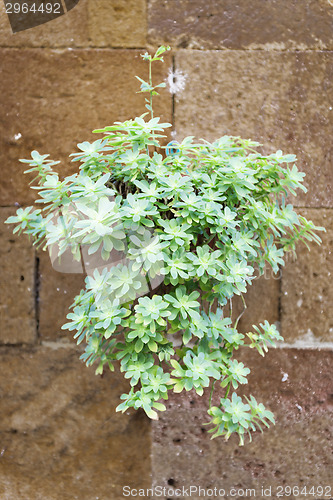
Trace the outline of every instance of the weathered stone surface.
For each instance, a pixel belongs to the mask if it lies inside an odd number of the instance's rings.
[[[319,226],[324,226],[327,232],[318,233],[322,240],[321,246],[314,243],[309,244],[310,252],[303,243],[298,244],[296,261],[290,260],[282,272],[282,295],[281,299],[282,313],[282,334],[288,343],[296,342],[300,345],[311,345],[318,342],[333,342],[333,312],[332,307],[333,285],[333,257],[332,253],[333,243],[333,210],[326,210],[302,209],[301,214]]]
[[[113,0],[111,3],[110,0],[89,0],[89,32],[92,46],[134,48],[145,46],[146,41],[147,27],[146,0]]]
[[[110,2],[109,0],[80,0],[75,8],[57,18],[28,30],[18,32],[13,34],[5,9],[5,4],[0,5],[0,46],[5,47],[86,47],[90,46],[97,47],[134,48],[144,47],[146,43],[147,23],[146,2],[142,0],[118,0]]]
[[[333,45],[332,35],[333,5],[329,0],[298,0],[291,2],[287,0],[256,0],[249,2],[245,0],[222,0],[218,2],[211,0],[150,0],[149,5],[149,41],[154,44],[169,43],[173,46],[206,49],[263,49],[331,49]]]
[[[186,78],[186,89],[176,94],[175,113],[175,128],[179,139],[190,134],[212,140],[225,134],[245,137],[263,142],[265,152],[274,152],[278,149],[296,154],[298,158],[298,168],[308,174],[304,181],[309,193],[299,192],[295,203],[300,206],[323,207],[333,207],[332,184],[331,145],[327,138],[333,134],[332,106],[330,104],[333,98],[333,52],[320,52],[310,51],[301,53],[256,51],[251,52],[239,51],[181,51],[176,54],[176,68],[182,71]]]
[[[61,50],[53,51],[36,49],[32,50],[1,49],[1,90],[2,100],[0,129],[1,135],[1,148],[2,182],[0,188],[0,204],[31,203],[35,195],[27,186],[31,177],[21,175],[25,168],[17,159],[29,157],[31,150],[35,149],[44,154],[49,153],[52,158],[62,160],[61,172],[67,175],[77,169],[77,163],[71,163],[68,155],[76,150],[76,144],[86,140],[94,141],[102,136],[90,133],[92,130],[140,115],[146,111],[145,106],[144,95],[135,93],[139,88],[139,83],[133,76],[147,77],[147,64],[143,62],[139,51],[125,50]],[[156,116],[161,116],[163,121],[171,121],[171,97],[167,90],[162,89],[161,94],[156,100]],[[165,64],[156,64],[155,81],[162,81],[172,60],[167,55]]]
[[[27,237],[21,237],[12,233],[15,226],[4,224],[4,222],[9,216],[14,215],[16,211],[14,207],[12,208],[0,208],[0,252],[1,256],[0,265],[0,272],[1,276],[0,285],[0,321],[1,325],[0,334],[0,343],[10,344],[25,343],[34,343],[36,338],[35,295],[35,252]]]
[[[78,359],[79,355],[77,348],[59,348],[39,347],[33,350],[2,349],[0,353],[1,363],[1,375],[0,386],[2,403],[0,409],[1,456],[0,461],[0,497],[5,500],[61,500],[122,499],[122,486],[139,484],[148,487],[150,483],[150,449],[151,441],[149,420],[143,413],[133,411],[123,415],[115,412],[115,408],[119,403],[119,396],[129,388],[121,374],[108,372],[103,378],[95,376],[93,367],[89,369]]]
[[[36,27],[22,31],[13,34],[11,28],[5,9],[4,1],[0,4],[0,46],[5,47],[79,47],[89,45],[88,18],[88,0],[80,0],[78,5],[74,9],[63,15],[51,21]]]
[[[263,275],[259,277],[258,271],[255,272],[256,279],[254,280],[252,285],[248,287],[248,290],[244,297],[247,307],[239,320],[238,327],[238,331],[245,333],[253,330],[251,325],[258,325],[266,320],[270,323],[279,325],[279,311],[280,289],[280,283],[279,274],[275,275],[271,269],[267,266]],[[238,314],[241,314],[244,309],[243,304],[239,297],[235,297],[234,306],[235,311],[234,316],[236,320]]]
[[[61,326],[67,322],[66,317],[69,311],[69,307],[73,302],[74,298],[84,286],[84,274],[71,274],[56,271],[52,266],[48,252],[39,252],[40,264],[40,285],[39,292],[40,302],[39,329],[40,335],[43,340],[56,340],[62,337],[68,338],[72,338],[72,333],[67,330],[62,330]]]
[[[255,488],[257,498],[266,498],[261,492],[261,487],[272,488],[271,498],[277,498],[277,486],[306,486],[331,485],[332,455],[332,414],[333,410],[331,366],[333,353],[328,351],[300,351],[293,349],[280,349],[269,352],[264,359],[252,351],[243,352],[241,358],[252,370],[248,385],[244,390],[245,394],[251,393],[275,413],[277,425],[253,437],[253,443],[238,448],[238,439],[234,437],[227,444],[222,437],[211,440],[203,423],[207,421],[208,393],[202,399],[190,392],[183,396],[174,395],[168,405],[168,409],[153,426],[152,464],[154,484],[174,488],[195,485],[205,488],[224,488],[228,494],[232,488]],[[194,494],[191,498],[198,499],[203,497]],[[237,495],[233,497],[239,499],[246,495]],[[215,498],[228,498],[222,495]]]

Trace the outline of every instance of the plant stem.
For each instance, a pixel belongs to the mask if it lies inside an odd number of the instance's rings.
[[[229,382],[229,384],[227,388],[226,392],[224,396],[224,400],[225,399],[228,397],[230,390],[231,386],[231,382]]]
[[[213,380],[211,389],[209,399],[209,409],[211,408],[212,394],[213,396],[214,387],[216,380]]]
[[[237,318],[235,322],[234,327],[236,329],[238,325],[238,323],[240,319],[243,315],[245,311],[247,308],[247,306],[245,300],[243,296],[243,294],[241,294],[241,298],[243,303],[243,309]]]
[[[152,88],[152,62],[150,58],[149,63],[149,84]],[[152,101],[153,97],[152,90],[150,90],[150,105],[151,117],[153,120],[153,112]]]
[[[227,388],[226,392],[223,398],[224,400],[227,399],[228,396],[230,391],[231,385],[231,381],[230,381]],[[222,409],[223,404],[221,399],[221,402],[219,406],[220,409]]]

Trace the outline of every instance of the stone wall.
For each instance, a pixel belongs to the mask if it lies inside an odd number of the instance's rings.
[[[330,480],[333,397],[331,370],[333,340],[332,285],[333,198],[332,194],[333,72],[333,8],[330,0],[83,0],[69,13],[44,25],[12,35],[2,2],[0,7],[1,133],[0,238],[1,265],[0,498],[6,500],[121,499],[123,485],[146,488],[152,484],[175,488],[185,486],[255,488],[259,499],[261,486],[274,488],[280,486],[326,486]],[[312,244],[310,253],[300,244],[296,261],[289,260],[278,279],[268,275],[256,281],[248,295],[249,307],[241,322],[242,330],[265,319],[278,323],[286,342],[263,358],[242,351],[240,355],[253,369],[246,391],[256,395],[276,413],[277,425],[240,450],[236,441],[210,440],[204,426],[207,401],[191,394],[171,397],[167,412],[153,425],[138,411],[121,416],[113,411],[126,384],[120,375],[110,373],[100,378],[78,360],[80,350],[61,328],[68,308],[82,284],[82,276],[54,272],[46,254],[36,253],[26,238],[13,236],[11,229],[1,223],[18,205],[32,204],[33,194],[18,158],[26,158],[33,148],[63,161],[65,175],[74,170],[67,157],[79,142],[93,139],[92,129],[142,114],[144,104],[133,75],[146,74],[139,53],[168,42],[173,48],[157,78],[164,78],[172,67],[185,77],[185,88],[172,95],[166,90],[156,102],[163,119],[172,122],[178,138],[193,134],[211,139],[224,134],[239,135],[260,141],[267,152],[279,148],[298,155],[300,169],[306,172],[307,193],[294,200],[301,213],[326,229],[321,247]]]

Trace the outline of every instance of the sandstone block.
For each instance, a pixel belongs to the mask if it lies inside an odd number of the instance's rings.
[[[7,218],[15,213],[15,208],[0,208],[0,238],[1,242],[0,249],[1,258],[0,263],[0,272],[1,276],[0,289],[1,296],[0,319],[1,324],[0,337],[0,343],[10,344],[27,343],[32,343],[36,342],[36,331],[35,290],[35,251],[27,237],[21,237],[12,233],[14,226],[10,225],[5,225],[4,222]]]
[[[88,10],[87,8],[88,0],[79,0],[78,5],[72,10],[46,23],[24,31],[13,33],[5,9],[5,5],[3,1],[0,6],[0,46],[5,47],[80,47],[89,45],[88,20]],[[30,14],[34,16],[39,14]]]
[[[111,2],[108,0],[89,0],[89,32],[92,45],[102,47],[121,47],[123,48],[144,47],[146,43],[147,22],[146,5],[146,0],[116,0]]]
[[[330,143],[326,139],[332,135],[332,107],[329,103],[333,97],[333,58],[332,53],[311,51],[295,53],[258,51],[254,52],[236,51],[180,51],[176,54],[176,68],[186,77],[185,90],[176,93],[175,112],[175,129],[179,140],[188,135],[213,140],[223,135],[234,135],[252,139],[263,143],[265,153],[274,152],[278,149],[296,154],[298,158],[298,168],[306,173],[305,185],[308,189],[308,193],[299,192],[295,202],[298,206],[321,207],[333,207],[331,154]]]
[[[3,348],[0,352],[2,370],[0,383],[2,404],[0,410],[1,455],[0,466],[0,495],[2,499],[33,500],[111,499],[119,500],[123,498],[122,489],[124,485],[140,485],[147,488],[150,483],[150,451],[151,443],[149,422],[143,413],[133,411],[123,415],[115,412],[121,394],[128,391],[128,384],[119,373],[107,373],[102,377],[95,377],[93,368],[88,369],[79,359],[79,350],[75,346],[66,348],[39,347],[33,350]]]
[[[42,340],[58,340],[63,337],[71,339],[73,335],[67,330],[62,330],[61,326],[67,322],[66,317],[69,311],[69,307],[73,302],[75,297],[84,286],[84,274],[79,274],[65,273],[56,271],[52,266],[48,252],[39,252],[40,264],[40,306],[39,329]]]
[[[243,0],[225,0],[218,2],[211,0],[206,1],[198,0],[150,0],[149,5],[149,41],[154,44],[169,43],[173,46],[203,49],[278,49],[282,50],[299,49],[332,49],[332,29],[333,7],[330,1],[297,0],[291,3],[286,0],[271,1],[257,0],[250,2]]]
[[[301,488],[310,485],[331,485],[332,393],[333,388],[331,374],[332,351],[300,351],[293,349],[278,349],[270,352],[263,358],[251,351],[241,352],[240,359],[252,369],[248,385],[243,387],[245,394],[252,393],[257,400],[262,402],[276,414],[276,426],[265,430],[263,434],[254,435],[252,444],[246,443],[244,447],[238,447],[238,438],[232,438],[226,443],[222,437],[211,440],[206,427],[201,424],[207,421],[208,393],[201,399],[190,392],[185,395],[173,395],[167,410],[153,426],[152,466],[154,483],[169,488],[196,485],[206,488],[223,488],[228,496],[217,496],[222,499],[230,498],[230,488],[255,489],[257,498],[265,498],[261,493],[261,487],[272,488],[271,498],[277,498],[277,486],[282,485],[297,485]],[[244,494],[234,498],[244,498]],[[193,495],[196,500],[201,497]]]
[[[2,140],[1,145],[2,182],[0,188],[0,204],[14,204],[15,200],[22,204],[32,203],[36,194],[27,186],[32,177],[22,176],[25,166],[18,162],[19,158],[29,158],[31,150],[36,149],[42,154],[50,154],[51,158],[63,161],[59,171],[65,176],[77,170],[78,164],[70,162],[69,154],[76,151],[76,144],[85,140],[94,141],[102,136],[90,133],[92,130],[140,115],[146,111],[145,106],[144,95],[135,93],[139,88],[139,83],[133,76],[147,77],[147,64],[142,59],[139,51],[113,50],[26,50],[1,49],[2,73],[1,81],[2,105],[1,111],[2,117],[0,128]],[[162,89],[161,94],[156,100],[155,116],[161,116],[162,120],[170,122],[172,113],[171,96],[166,89]],[[164,65],[156,64],[155,81],[159,82],[164,79],[172,60],[167,56]],[[70,12],[74,14],[79,5]]]
[[[247,307],[241,317],[238,324],[238,330],[243,333],[253,331],[252,325],[258,325],[266,320],[270,323],[279,325],[279,311],[280,283],[279,274],[274,275],[272,270],[267,266],[263,275],[259,277],[258,271],[255,275],[256,277],[252,283],[244,297]],[[233,315],[235,317],[243,311],[243,303],[237,296],[234,301],[235,311]]]
[[[302,209],[302,214],[308,219],[313,221],[316,225],[325,227],[327,232],[318,233],[322,240],[322,245],[310,244],[310,253],[302,242],[297,246],[297,260],[290,259],[282,273],[282,294],[281,298],[282,314],[282,334],[287,342],[296,343],[302,346],[316,344],[322,342],[333,342],[333,314],[332,307],[333,285],[332,277],[333,273],[333,259],[332,255],[333,233],[333,225],[332,210],[326,210]]]

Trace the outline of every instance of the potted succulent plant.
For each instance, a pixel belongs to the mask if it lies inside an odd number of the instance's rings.
[[[153,113],[153,98],[166,83],[154,85],[152,81],[152,62],[163,61],[163,53],[170,48],[161,46],[153,56],[146,53],[142,56],[149,66],[149,81],[140,80],[140,92],[146,93],[147,114],[94,131],[105,135],[103,139],[78,144],[79,152],[72,155],[79,164],[78,173],[61,179],[54,168],[57,163],[33,150],[31,159],[22,161],[29,164],[28,172],[36,172],[37,208],[21,208],[5,222],[17,225],[14,231],[27,233],[38,247],[49,250],[52,259],[59,267],[70,256],[70,265],[80,262],[86,274],[85,287],[76,297],[64,328],[75,332],[74,338],[86,347],[81,357],[88,366],[96,363],[96,373],[101,374],[106,367],[113,371],[116,363],[130,383],[130,391],[122,396],[117,411],[142,408],[150,418],[156,419],[159,411],[164,411],[169,391],[179,392],[194,390],[201,396],[205,389],[210,390],[209,407],[213,436],[238,434],[242,445],[246,435],[274,421],[273,414],[251,396],[243,399],[237,394],[238,385],[247,383],[248,368],[234,358],[234,353],[242,345],[257,349],[262,356],[269,346],[282,339],[276,326],[265,322],[244,335],[237,331],[238,318],[233,322],[228,306],[234,295],[240,296],[245,306],[244,294],[254,278],[254,265],[262,272],[267,262],[276,273],[283,264],[285,252],[294,251],[297,240],[321,242],[315,231],[321,229],[295,212],[285,198],[299,188],[305,191],[302,181],[304,176],[295,166],[295,155],[284,155],[281,151],[268,155],[257,152],[258,143],[237,137],[223,136],[212,143],[187,137],[180,142],[162,146],[169,123],[162,123]],[[224,389],[219,406],[211,406],[213,389],[217,384]]]

